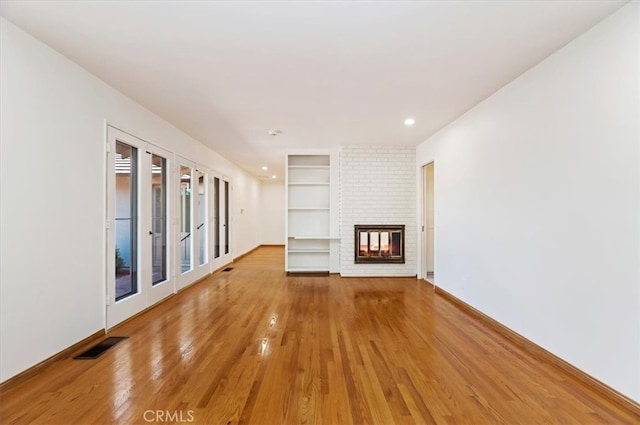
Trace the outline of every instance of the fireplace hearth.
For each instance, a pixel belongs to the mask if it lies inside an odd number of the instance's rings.
[[[393,263],[391,264],[405,263],[404,248],[404,235],[405,225],[355,225],[355,263]]]

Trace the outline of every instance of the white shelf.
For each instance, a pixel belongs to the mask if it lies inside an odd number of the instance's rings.
[[[316,271],[329,271],[332,251],[331,232],[331,186],[336,183],[331,181],[331,156],[326,154],[287,155],[286,196],[287,205],[286,224],[287,229],[285,271],[311,272]]]
[[[289,249],[288,252],[292,254],[301,253],[328,253],[331,251],[328,249]]]
[[[340,239],[336,237],[317,235],[290,235],[289,238],[300,240],[311,240],[315,239],[319,240],[323,240]]]
[[[289,183],[287,190],[288,200],[288,208],[298,209],[299,208],[311,208],[315,209],[320,208],[330,208],[330,184],[311,185],[291,184]]]
[[[326,168],[330,166],[330,156],[326,155],[310,154],[312,155],[302,154],[299,155],[293,154],[288,156],[288,167],[324,167]]]
[[[291,267],[286,271],[291,272],[309,273],[316,272],[329,272],[329,268],[327,267],[323,269],[315,267]]]
[[[317,186],[321,186],[325,185],[327,186],[331,183],[327,182],[289,182],[289,185],[300,185]]]
[[[320,167],[314,166],[316,167],[289,167],[287,171],[289,185],[317,185],[324,184],[328,185],[330,182],[330,168],[324,166]]]

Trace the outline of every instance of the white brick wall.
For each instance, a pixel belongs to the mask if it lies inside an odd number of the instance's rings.
[[[417,270],[416,205],[416,153],[414,148],[368,147],[341,147],[340,160],[340,219],[341,233],[340,256],[340,272],[342,276],[414,276]],[[354,264],[354,228],[354,224],[405,224],[405,264]]]

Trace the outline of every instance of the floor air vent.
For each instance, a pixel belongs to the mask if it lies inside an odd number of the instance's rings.
[[[224,272],[229,272],[233,270],[233,267],[228,267],[222,270]]]
[[[97,358],[103,354],[107,350],[128,337],[109,337],[82,353],[74,357],[74,359],[93,359]]]

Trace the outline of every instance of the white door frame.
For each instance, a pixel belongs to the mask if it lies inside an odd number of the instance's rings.
[[[168,266],[167,279],[160,284],[152,285],[152,269],[151,238],[149,234],[151,227],[151,154],[155,153],[167,158],[167,185],[171,186],[171,177],[170,166],[172,162],[173,154],[141,139],[107,124],[106,204],[107,227],[106,232],[106,272],[105,283],[106,289],[105,328],[109,329],[140,312],[156,302],[175,292],[174,282],[171,278],[170,260]],[[136,273],[137,279],[137,292],[116,302],[115,254],[116,242],[116,171],[115,162],[117,141],[131,146],[137,150],[137,221]],[[171,219],[170,197],[167,211],[169,215],[167,221]],[[168,233],[168,245],[171,239]]]
[[[176,286],[179,291],[188,286],[196,280],[197,258],[195,250],[198,246],[198,235],[195,229],[195,224],[197,217],[193,193],[193,189],[196,176],[196,163],[178,155],[176,157],[176,181],[175,185],[176,221],[177,225],[175,234],[177,239],[175,254]],[[191,268],[183,273],[182,270],[182,253],[183,239],[181,225],[181,210],[182,206],[181,191],[181,166],[188,166],[191,170],[191,187],[192,193],[189,198],[190,202],[190,231],[185,243],[191,244],[190,256]]]
[[[194,186],[194,190],[198,190],[198,172],[204,173],[204,184],[206,208],[206,217],[200,217],[199,193],[194,198],[194,213],[193,217],[194,221],[194,232],[197,234],[194,240],[194,273],[193,280],[198,280],[206,276],[211,273],[212,252],[211,230],[213,217],[211,207],[211,198],[212,186],[211,181],[212,171],[206,167],[196,163],[194,174],[196,178]],[[199,225],[206,223],[206,234],[207,238],[206,253],[206,262],[200,266],[200,253],[201,241],[200,239],[201,233],[198,228]]]
[[[431,161],[420,166],[419,177],[420,175],[419,185],[420,195],[419,193],[420,207],[419,209],[420,213],[420,244],[418,252],[419,256],[418,269],[418,278],[427,280],[429,268],[427,262],[427,257],[430,253],[433,255],[434,267],[435,270],[435,236],[433,241],[433,245],[430,248],[428,239],[430,235],[430,231],[435,233],[435,208],[433,212],[434,216],[434,229],[429,229],[427,206],[427,191],[428,187],[427,178],[427,167],[431,165],[435,168],[435,162]],[[434,194],[432,201],[435,205],[435,187],[432,189]]]
[[[150,287],[148,293],[148,305],[152,305],[167,297],[175,292],[175,279],[172,278],[173,274],[171,248],[173,244],[173,230],[171,225],[173,217],[172,208],[172,181],[173,153],[151,144],[147,144],[145,155],[149,155],[149,162],[152,154],[160,156],[166,159],[165,171],[166,175],[166,193],[164,195],[166,198],[166,215],[165,219],[166,245],[166,279]],[[153,242],[151,232],[153,226],[151,214],[145,214],[144,218],[140,220],[145,227],[142,228],[142,236],[146,238],[142,251],[144,258],[149,259],[143,270],[143,282],[153,282],[152,251]],[[152,201],[152,188],[151,173],[147,172],[142,179],[143,188],[145,185],[149,190],[144,189],[142,194],[148,198],[142,202],[153,208]],[[151,235],[151,239],[147,237]]]
[[[210,271],[213,272],[232,262],[233,261],[231,244],[232,236],[229,232],[229,252],[225,254],[225,231],[232,232],[231,219],[231,208],[229,211],[229,219],[230,223],[226,223],[225,212],[225,187],[228,182],[229,192],[231,192],[231,183],[229,178],[213,170],[210,176],[210,216],[211,214],[210,246],[211,262]],[[215,257],[215,232],[218,231],[218,257]],[[216,196],[218,199],[218,220],[216,224],[215,210]],[[218,179],[218,192],[215,191],[215,180]],[[229,193],[229,201],[232,195]]]
[[[211,272],[213,272],[220,268],[224,265],[222,255],[222,250],[220,244],[222,232],[222,198],[221,194],[222,186],[222,175],[214,171],[210,179],[211,187],[210,207],[212,223],[210,237],[211,245]],[[217,239],[217,258],[216,255],[216,235]],[[216,210],[216,199],[218,205]],[[216,179],[218,183],[216,188]]]
[[[233,190],[230,179],[226,176],[222,176],[220,182],[220,189],[221,195],[220,208],[221,212],[220,217],[220,233],[221,237],[220,242],[220,254],[222,265],[230,264],[233,260],[233,249],[232,242],[233,218],[231,206],[232,206],[231,195]],[[228,239],[228,252],[225,252],[226,248],[225,243],[225,234]],[[228,207],[228,218],[224,215]]]
[[[231,230],[230,223],[225,222],[225,182],[229,182],[229,189],[231,185],[229,178],[216,171],[181,156],[176,156],[175,166],[176,170],[175,198],[177,203],[175,215],[176,229],[174,233],[177,241],[181,240],[180,215],[181,204],[180,195],[180,169],[182,165],[191,167],[192,194],[191,199],[191,219],[192,223],[191,234],[192,250],[191,255],[192,269],[184,273],[181,272],[181,255],[182,245],[180,241],[176,243],[176,249],[174,254],[175,262],[175,268],[177,275],[176,286],[179,291],[232,261],[231,234],[229,234],[229,253],[225,255],[225,246],[224,233],[226,229]],[[196,201],[197,197],[197,188],[198,170],[206,175],[207,206],[208,240],[207,248],[208,252],[208,262],[200,266],[199,259],[200,235],[197,229],[197,224],[202,222],[199,216],[200,212]],[[214,180],[219,178],[219,209],[217,226],[215,220],[215,187]],[[219,257],[215,259],[215,233],[217,229],[219,236]],[[228,216],[231,223],[231,209]]]

